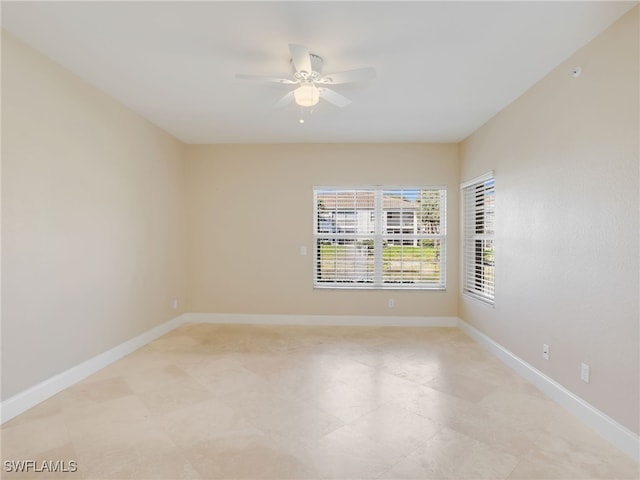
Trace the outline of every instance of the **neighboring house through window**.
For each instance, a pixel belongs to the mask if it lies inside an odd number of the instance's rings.
[[[316,187],[314,191],[314,215],[315,265],[314,286],[321,288],[390,288],[413,289],[445,289],[446,191],[443,187],[376,187],[356,188]]]
[[[493,304],[495,300],[495,233],[494,229],[495,207],[495,180],[492,172],[462,184],[463,208],[463,292],[489,304]]]

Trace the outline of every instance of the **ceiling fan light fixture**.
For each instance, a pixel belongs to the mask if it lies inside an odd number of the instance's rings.
[[[277,101],[274,106],[278,108],[294,103],[304,109],[316,106],[321,99],[339,108],[348,106],[352,101],[327,86],[373,80],[376,75],[374,67],[369,67],[332,73],[331,75],[322,75],[323,59],[316,54],[310,53],[307,47],[295,44],[289,44],[289,48],[293,70],[293,78],[283,78],[242,74],[236,74],[237,78],[252,80],[260,80],[268,82],[296,86]]]
[[[308,83],[310,84],[304,84],[295,90],[294,91],[294,96],[296,104],[303,107],[311,107],[316,105],[319,101],[320,97],[320,93],[318,88],[314,84]]]

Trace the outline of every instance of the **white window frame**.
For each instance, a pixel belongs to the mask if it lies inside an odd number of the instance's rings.
[[[314,288],[325,289],[367,289],[426,290],[446,290],[446,254],[447,234],[446,230],[447,222],[447,190],[445,186],[359,186],[355,187],[317,186],[313,188],[314,258]],[[433,191],[440,195],[439,234],[413,232],[409,234],[404,233],[392,234],[385,232],[387,210],[383,206],[384,192],[403,190]],[[349,233],[333,234],[318,231],[319,222],[318,201],[318,193],[323,192],[373,192],[375,205],[373,213],[374,227],[373,233],[367,233],[353,234]],[[434,282],[422,281],[414,283],[385,280],[385,275],[383,271],[383,246],[385,241],[396,240],[414,240],[418,241],[431,239],[439,242],[439,257],[437,257],[439,278]],[[346,281],[340,282],[336,280],[332,281],[323,280],[319,279],[320,267],[319,242],[328,238],[350,240],[373,240],[373,279],[364,283]]]
[[[495,304],[495,173],[491,171],[461,184],[462,224],[462,290],[464,294],[492,306]],[[492,250],[488,260],[485,252],[488,244]],[[486,201],[488,195],[494,196],[490,202]]]

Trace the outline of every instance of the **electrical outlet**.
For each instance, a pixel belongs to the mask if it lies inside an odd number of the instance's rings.
[[[393,298],[390,298],[388,301],[388,307],[390,308],[394,308],[395,304],[395,302]]]
[[[587,363],[582,363],[581,366],[581,380],[585,382],[586,383],[590,383],[590,367]]]
[[[178,308],[178,299],[174,299],[172,305],[174,310],[177,310]]]
[[[299,248],[300,254],[302,256],[306,256],[307,254],[307,247],[305,246],[300,246],[300,250]]]
[[[548,344],[543,344],[543,351],[542,355],[545,360],[549,360],[550,354],[550,348]]]

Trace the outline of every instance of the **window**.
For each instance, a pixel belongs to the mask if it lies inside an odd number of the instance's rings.
[[[446,203],[446,189],[439,187],[379,187],[346,189],[329,187],[323,188],[314,188],[314,226],[315,260],[314,286],[318,288],[351,288],[376,289],[383,288],[406,289],[445,289]]]
[[[462,185],[463,203],[463,292],[487,303],[493,304],[495,295],[494,288],[494,280],[495,276],[494,267],[495,240],[494,233],[495,181],[492,172]]]

